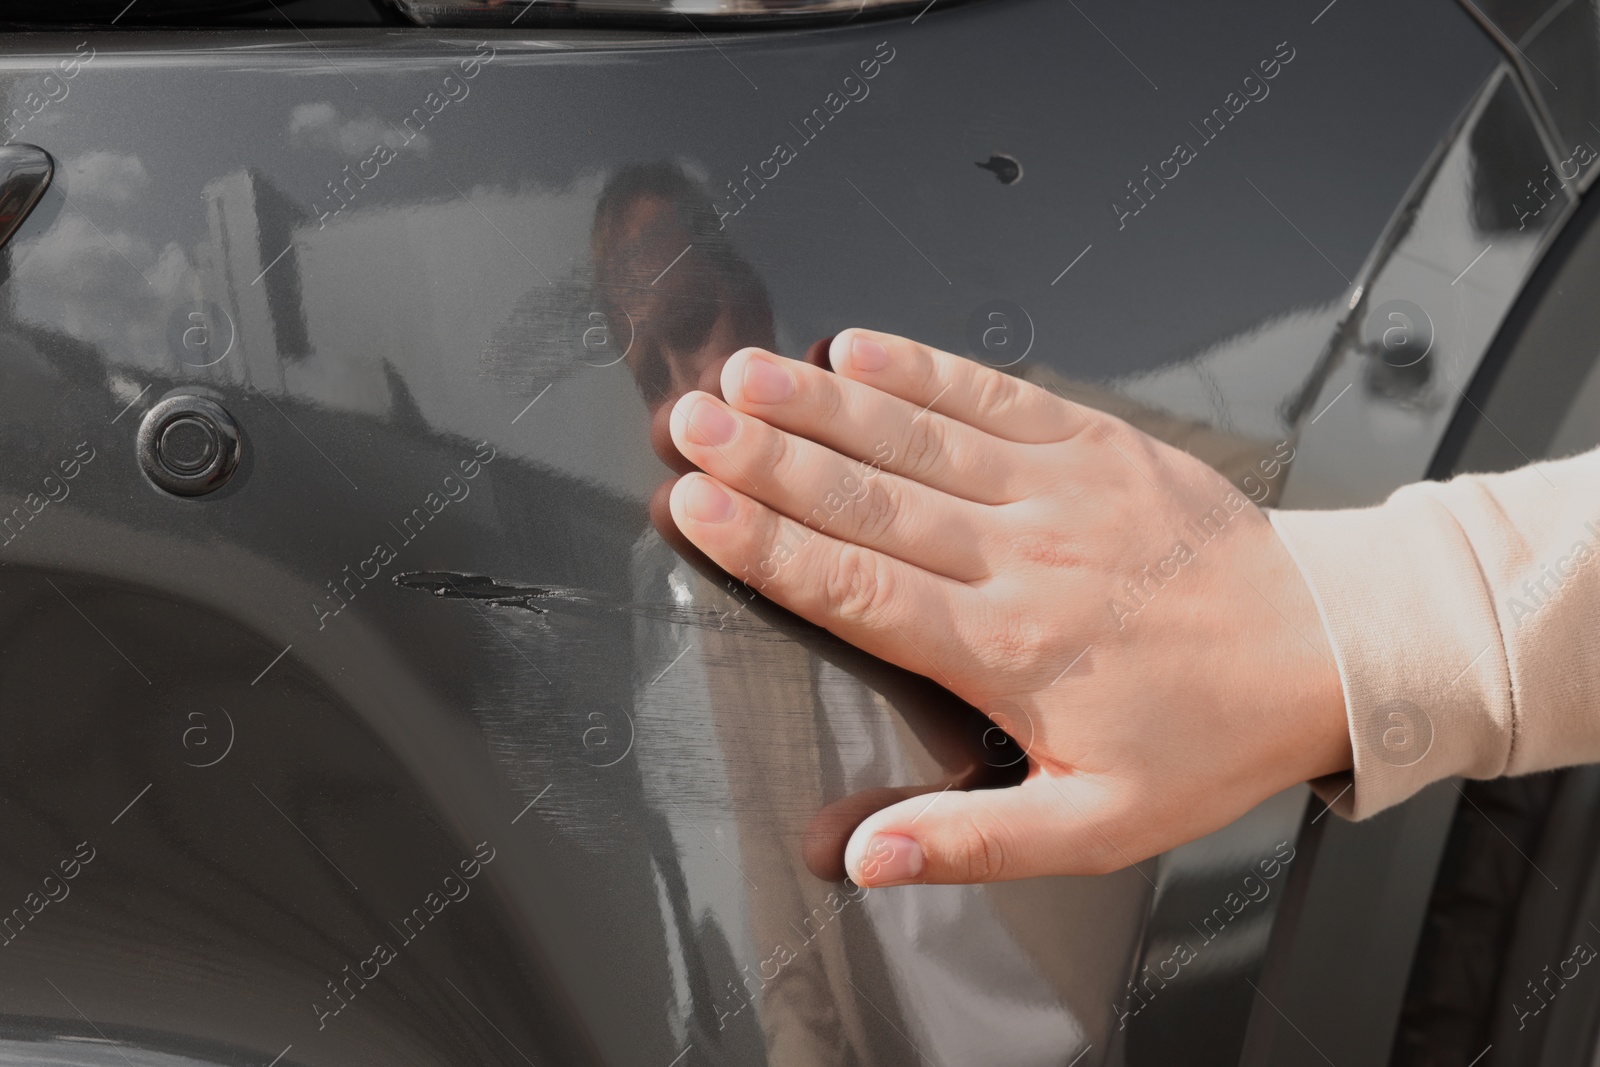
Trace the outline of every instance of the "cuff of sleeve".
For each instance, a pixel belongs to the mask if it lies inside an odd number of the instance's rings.
[[[1402,801],[1432,782],[1451,776],[1492,777],[1505,771],[1512,747],[1514,718],[1508,667],[1493,600],[1467,536],[1449,511],[1425,492],[1405,488],[1377,508],[1336,511],[1273,511],[1270,519],[1311,590],[1334,654],[1344,690],[1354,761],[1354,773],[1329,776],[1311,783],[1316,793],[1340,815],[1359,820]]]

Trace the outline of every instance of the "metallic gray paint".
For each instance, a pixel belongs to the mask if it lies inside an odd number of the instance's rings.
[[[1296,832],[1305,794],[1296,790],[1207,841],[1109,878],[869,893],[822,879],[854,819],[884,797],[1003,777],[1016,757],[935,685],[872,662],[678,557],[649,525],[644,502],[665,471],[649,449],[648,413],[741,343],[799,353],[815,338],[859,322],[963,350],[974,316],[998,299],[1023,310],[1032,350],[1018,371],[1181,440],[1239,476],[1304,422],[1358,268],[1494,66],[1492,47],[1454,7],[1345,1],[1322,16],[1269,4],[1164,7],[1159,23],[1096,7],[1097,32],[1067,4],[1009,0],[855,28],[744,37],[337,32],[95,35],[68,92],[28,116],[26,132],[60,160],[57,183],[9,246],[0,317],[0,516],[28,514],[0,549],[1,705],[14,709],[0,753],[0,899],[22,904],[46,869],[87,839],[98,857],[0,951],[5,1031],[53,1054],[120,1063],[108,1041],[208,1063],[906,1063],[1227,1062],[1237,1059],[1276,894],[1119,1031],[1126,986]],[[147,485],[132,458],[137,419],[167,392],[209,388],[243,426],[245,462],[217,494],[181,501]],[[1147,207],[1121,221],[1109,204],[1286,40],[1295,58]],[[0,69],[15,108],[83,37],[45,33],[7,39]],[[482,846],[495,857],[413,937],[399,926]],[[807,140],[799,124],[877,56],[872,89]],[[781,139],[797,154],[734,215],[727,182],[768,160]],[[973,166],[1000,152],[1026,169],[1012,186]],[[390,950],[377,978],[347,979]]]

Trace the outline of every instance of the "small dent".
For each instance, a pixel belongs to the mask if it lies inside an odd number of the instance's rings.
[[[501,582],[486,576],[449,572],[407,572],[395,575],[392,580],[397,586],[425,591],[442,598],[480,600],[499,606],[524,608],[544,615],[549,609],[538,602],[569,597],[581,603],[589,599],[577,591],[559,589],[554,587],[526,586]]]
[[[980,169],[991,171],[1003,185],[1011,185],[1021,180],[1022,172],[1021,164],[1012,156],[1005,153],[996,153],[987,160],[976,164]]]

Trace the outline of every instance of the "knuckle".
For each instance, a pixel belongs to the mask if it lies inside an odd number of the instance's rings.
[[[992,829],[981,824],[969,821],[965,830],[955,842],[947,859],[952,871],[963,882],[978,883],[1004,880],[1008,866],[1005,849],[997,833]]]
[[[758,509],[758,518],[749,533],[744,549],[744,579],[762,588],[779,577],[794,557],[794,547],[784,536],[784,528],[775,514],[765,509]]]
[[[1017,562],[1055,569],[1087,567],[1088,561],[1081,545],[1075,542],[1059,531],[1028,530],[1011,536],[1004,544],[994,546],[997,552],[1007,554]]]
[[[940,390],[941,373],[940,362],[932,349],[922,343],[912,343],[911,352],[917,370],[916,375],[919,390],[922,395],[933,396]]]
[[[976,392],[973,398],[974,409],[977,416],[985,420],[1003,418],[1013,412],[1020,398],[1019,381],[996,370],[980,376]]]
[[[795,468],[798,459],[794,440],[791,435],[752,418],[746,425],[757,430],[761,442],[755,447],[757,471],[771,477],[777,485],[794,484]]]
[[[926,478],[941,469],[948,461],[945,455],[949,438],[945,424],[941,418],[929,412],[909,425],[901,457],[902,466],[906,473],[916,478]]]
[[[867,620],[881,609],[889,594],[889,583],[879,557],[871,551],[852,544],[843,544],[830,562],[823,587],[839,620],[849,623],[859,623]]]
[[[1149,445],[1151,438],[1125,421],[1109,413],[1097,411],[1085,417],[1089,419],[1088,428],[1089,436],[1103,448],[1134,461],[1146,458],[1150,452]]]
[[[882,477],[871,482],[866,493],[856,505],[856,521],[857,533],[863,540],[879,542],[887,538],[903,510],[903,498],[898,488],[886,483]]]
[[[840,418],[845,401],[844,392],[837,377],[831,374],[821,376],[813,375],[804,375],[799,377],[814,379],[809,391],[816,416],[822,425],[832,425]]]

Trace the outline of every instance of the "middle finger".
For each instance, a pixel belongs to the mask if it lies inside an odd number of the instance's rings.
[[[806,438],[789,433],[735,410],[707,393],[687,393],[674,407],[671,422],[672,439],[688,460],[725,484],[738,488],[779,513],[833,537],[885,553],[919,568],[959,581],[972,582],[989,576],[981,548],[987,507],[946,494],[881,469],[873,460],[857,461]]]
[[[882,468],[948,494],[982,504],[1007,504],[1027,495],[1017,476],[1028,468],[1025,446],[1004,440],[870,386],[812,366],[753,348],[736,352],[722,369],[722,391],[729,404],[774,426],[815,441],[845,456],[868,462],[878,462]]]

